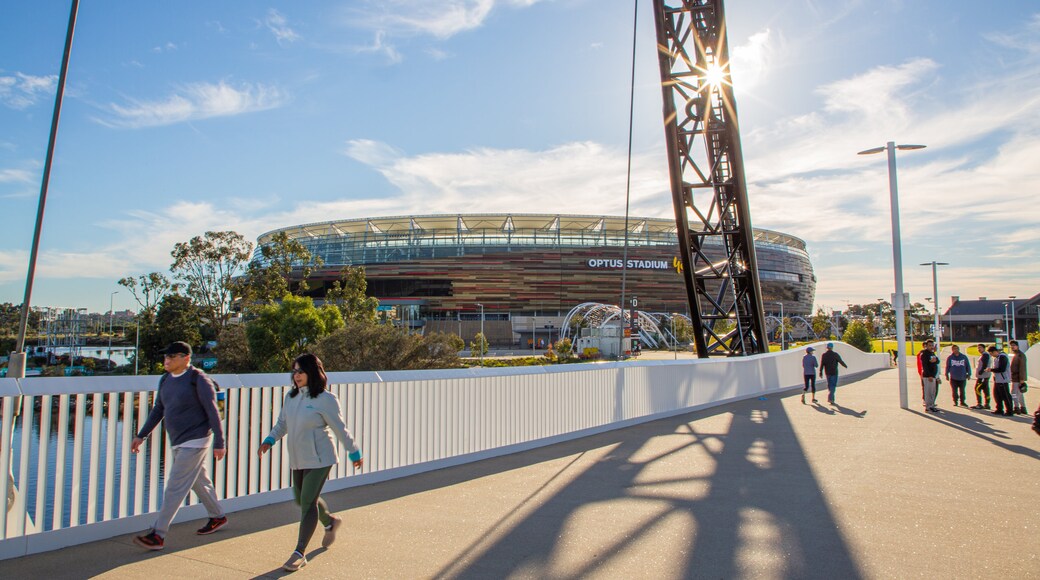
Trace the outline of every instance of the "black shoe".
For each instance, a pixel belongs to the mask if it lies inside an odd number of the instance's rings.
[[[938,407],[934,406],[933,406],[929,408],[930,411],[934,413],[940,413],[941,411]]]
[[[160,537],[154,531],[148,534],[134,537],[133,541],[140,546],[152,551],[162,550],[164,547],[164,538]]]
[[[228,523],[227,517],[222,517],[218,518],[210,518],[206,525],[196,531],[197,535],[207,535],[213,533],[223,527]]]

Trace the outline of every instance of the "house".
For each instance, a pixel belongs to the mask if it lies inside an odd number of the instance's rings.
[[[952,326],[952,337],[948,328],[944,334],[944,338],[960,342],[993,342],[999,337],[1002,342],[1008,339],[1009,330],[1013,330],[1016,338],[1024,342],[1029,333],[1037,331],[1040,318],[1040,293],[1029,298],[1012,297],[1001,299],[988,299],[982,296],[977,300],[962,300],[957,296],[952,296],[952,303],[940,320],[947,327]]]

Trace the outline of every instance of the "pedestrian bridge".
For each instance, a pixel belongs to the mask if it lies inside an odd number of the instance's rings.
[[[326,489],[333,490],[379,482],[528,449],[730,401],[775,392],[800,381],[799,351],[749,358],[671,361],[637,361],[533,367],[381,372],[331,373],[329,379],[342,405],[347,424],[359,440],[367,461],[359,474],[345,461],[337,466]],[[169,449],[164,437],[150,437],[147,451],[131,456],[128,444],[147,414],[157,381],[155,376],[4,379],[0,384],[3,426],[0,442],[0,473],[10,472],[13,478],[0,478],[0,498],[17,489],[6,521],[0,520],[0,558],[9,558],[146,529],[160,502]],[[257,459],[255,451],[277,417],[289,383],[287,374],[214,375],[227,394],[226,437],[229,452],[224,462],[209,462],[218,495],[232,512],[290,499],[286,446],[277,446],[276,452]],[[886,367],[885,355],[869,355],[839,344],[853,372]],[[178,515],[182,519],[198,518],[203,506],[189,506]]]
[[[452,377],[381,377],[381,382],[346,382],[337,374],[341,398],[359,388],[346,407],[366,409],[347,416],[369,455],[365,473],[329,482],[342,491],[326,494],[331,507],[346,518],[342,541],[329,550],[312,549],[307,573],[330,577],[844,577],[990,577],[1035,574],[1040,542],[1032,533],[1040,492],[1035,484],[1038,441],[1025,418],[994,417],[962,408],[935,416],[899,410],[895,371],[869,371],[873,357],[842,351],[853,370],[838,393],[838,406],[802,405],[798,396],[766,382],[801,375],[796,352],[765,356],[749,371],[748,360],[620,363],[560,373],[522,373],[481,370]],[[280,486],[282,462],[267,464],[266,493],[251,473],[252,449],[224,466],[224,486],[232,524],[211,537],[194,536],[198,521],[173,526],[164,552],[146,553],[131,544],[129,535],[151,523],[146,513],[105,520],[104,486],[99,484],[93,523],[7,536],[25,547],[80,531],[107,540],[0,561],[1,577],[276,577],[295,539],[298,514]],[[516,420],[504,424],[443,413],[465,405],[481,410],[514,409]],[[254,423],[243,392],[232,396],[229,430]],[[994,537],[1015,538],[1019,558],[1007,558],[1007,551],[984,549]],[[552,389],[584,387],[583,398],[558,396],[547,406]],[[128,511],[137,504],[136,471],[126,486]],[[678,395],[653,394],[667,380],[685,386]],[[695,393],[702,388],[728,402],[698,404]],[[688,396],[695,403],[682,410],[662,408]],[[716,390],[721,382],[741,381],[737,392]],[[618,410],[596,399],[602,393],[614,395]],[[521,443],[493,433],[525,432]],[[998,502],[991,492],[998,471],[1002,492]],[[468,388],[468,380],[484,386],[486,398]],[[187,507],[180,520],[205,517]],[[112,512],[120,514],[121,494],[113,495]],[[377,418],[404,415],[409,419],[388,423]],[[466,441],[481,432],[488,436],[469,447]],[[246,490],[256,481],[255,493],[238,493],[242,479]],[[704,369],[735,363],[739,370]],[[605,373],[602,385],[586,373]],[[440,456],[420,462],[426,449]],[[75,433],[92,433],[90,421]],[[383,385],[366,394],[364,385]],[[360,420],[374,423],[367,433]]]

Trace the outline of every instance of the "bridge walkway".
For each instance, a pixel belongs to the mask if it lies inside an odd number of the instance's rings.
[[[329,494],[329,506],[346,518],[341,539],[329,550],[320,549],[320,529],[312,540],[308,566],[296,574],[301,577],[360,578],[1040,578],[1040,440],[1025,417],[1006,418],[962,408],[950,409],[948,389],[938,400],[947,411],[938,415],[899,410],[894,369],[852,380],[838,389],[838,406],[801,404],[798,393],[739,402],[513,455]],[[212,536],[195,536],[196,521],[174,526],[163,552],[145,553],[128,536],[0,562],[1,578],[239,578],[282,577],[280,566],[295,544],[297,512],[288,502],[232,514],[229,526]]]

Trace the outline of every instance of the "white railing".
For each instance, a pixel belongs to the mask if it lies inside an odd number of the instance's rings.
[[[357,474],[345,459],[334,470],[325,489],[333,491],[524,450],[730,401],[782,390],[801,383],[800,350],[748,358],[584,364],[539,367],[343,373],[328,376],[350,427],[366,456],[365,468]],[[0,522],[0,560],[147,529],[160,502],[168,445],[162,436],[152,436],[137,456],[129,453],[129,442],[149,411],[157,376],[0,379],[0,402],[3,406],[0,442],[0,474],[11,472],[13,481],[0,476],[0,497],[17,488],[13,507]],[[209,464],[217,492],[228,512],[291,499],[288,463],[284,444],[259,459],[254,452],[278,415],[289,374],[214,375],[227,394],[226,437],[229,452],[224,461]],[[841,343],[837,347],[854,373],[888,367],[888,355],[867,355]],[[204,510],[192,494],[177,521],[204,517]]]

